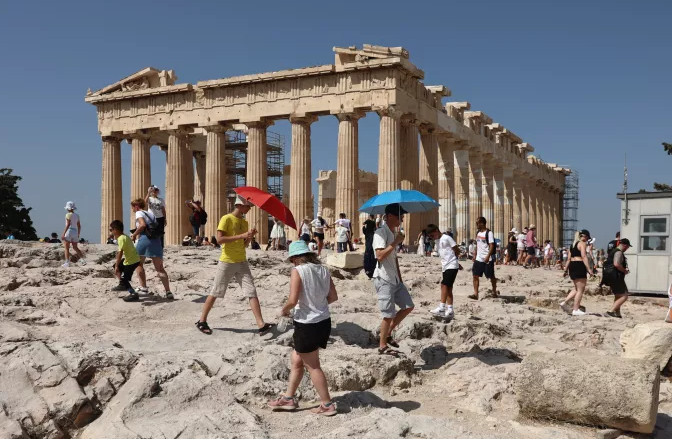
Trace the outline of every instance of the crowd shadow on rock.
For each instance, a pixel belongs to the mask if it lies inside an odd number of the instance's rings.
[[[421,407],[420,403],[415,401],[411,401],[407,400],[409,401],[393,401],[389,402],[389,406],[392,407],[398,408],[406,412],[410,412],[415,410]]]
[[[517,353],[505,348],[488,348],[482,349],[476,345],[471,350],[463,352],[456,352],[448,353],[444,346],[426,347],[419,355],[425,363],[420,370],[435,370],[440,368],[451,361],[464,358],[474,358],[490,366],[495,366],[510,363],[519,363],[522,359]]]
[[[377,345],[378,341],[373,333],[355,323],[345,321],[347,322],[341,322],[336,324],[335,328],[332,329],[332,335],[336,336],[342,340],[345,345],[355,345],[364,348],[368,348]]]
[[[249,328],[249,329],[240,328],[218,327],[213,327],[214,332],[215,331],[220,331],[236,333],[258,333],[258,329]]]
[[[511,303],[516,304],[524,304],[528,298],[524,295],[501,295],[498,297],[503,303],[507,304]]]
[[[199,296],[196,298],[191,300],[191,302],[201,304],[205,303],[208,296],[208,295],[194,293],[190,293],[187,295],[195,296]]]
[[[370,407],[375,408],[389,408],[394,407],[402,410],[406,412],[411,412],[421,407],[421,403],[414,401],[387,401],[370,391],[352,391],[336,397],[332,399],[336,404],[340,413],[348,413],[353,409]]]

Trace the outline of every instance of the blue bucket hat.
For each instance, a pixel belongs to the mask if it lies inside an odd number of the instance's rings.
[[[289,258],[296,256],[305,254],[312,253],[308,247],[305,241],[301,240],[298,240],[291,243],[289,247]]]

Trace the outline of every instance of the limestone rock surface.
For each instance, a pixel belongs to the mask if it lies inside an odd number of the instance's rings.
[[[623,351],[622,357],[626,358],[650,360],[658,364],[661,370],[665,368],[672,356],[672,328],[671,324],[660,321],[654,321],[640,324],[626,330],[621,334],[620,341]]]

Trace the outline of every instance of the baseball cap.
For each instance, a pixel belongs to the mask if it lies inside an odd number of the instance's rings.
[[[252,206],[254,205],[250,202],[244,199],[240,196],[236,196],[235,199],[234,205],[241,205]]]
[[[159,191],[159,187],[155,185],[151,185],[151,188],[155,191]]]
[[[385,214],[391,214],[397,216],[407,213],[402,207],[399,203],[394,203],[387,205],[385,208]]]
[[[517,229],[515,227],[513,228],[512,228],[510,232],[514,233],[514,234],[518,233]]]
[[[624,238],[620,240],[620,244],[624,244],[628,246],[631,246],[631,244],[629,240],[630,239]]]
[[[590,232],[588,230],[584,229],[582,230],[580,230],[579,235],[585,235],[586,237],[591,238]]]

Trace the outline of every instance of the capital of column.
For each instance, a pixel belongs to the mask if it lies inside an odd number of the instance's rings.
[[[419,123],[418,125],[419,131],[421,135],[436,134],[436,132],[435,128],[432,124],[428,123]]]
[[[208,133],[222,133],[226,132],[229,128],[225,125],[221,124],[213,124],[211,125],[207,125],[199,127],[203,129]]]
[[[254,121],[240,122],[243,124],[249,129],[253,128],[256,129],[260,128],[265,129],[270,126],[274,124],[274,121],[270,120],[262,120],[260,121]]]
[[[356,121],[365,116],[365,112],[357,110],[357,111],[342,112],[334,113],[333,114],[338,120],[339,122],[344,121]]]
[[[102,136],[101,138],[102,142],[108,142],[113,143],[118,142],[120,143],[123,139],[122,137],[111,135],[107,135],[109,136]]]
[[[127,142],[131,145],[133,140],[140,140],[145,142],[149,142],[151,137],[149,133],[146,133],[146,130],[135,130],[133,131],[124,131],[124,136]]]
[[[309,125],[318,120],[318,117],[314,115],[306,115],[300,116],[295,114],[291,114],[289,118],[290,123],[294,123],[304,125]]]
[[[379,116],[389,116],[397,119],[401,117],[403,113],[394,106],[387,106],[385,107],[373,107],[371,111],[375,111]]]
[[[454,141],[453,142],[453,146],[455,150],[467,151],[471,149],[471,145],[469,145],[466,141],[456,140]]]

